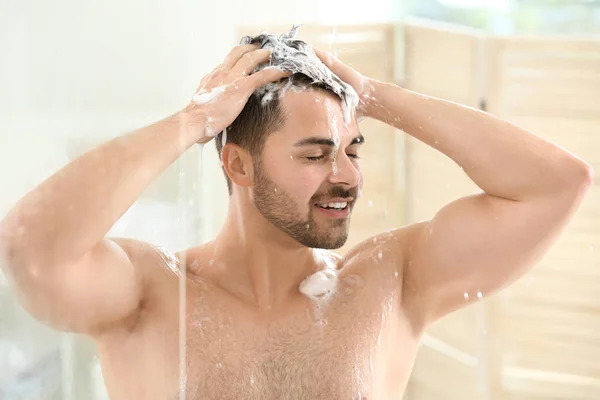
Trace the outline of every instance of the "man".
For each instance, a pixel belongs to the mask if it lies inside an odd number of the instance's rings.
[[[3,266],[25,308],[38,319],[58,329],[90,335],[96,342],[107,388],[112,399],[227,399],[400,399],[405,388],[423,331],[434,321],[478,298],[463,293],[489,295],[516,280],[539,260],[558,237],[586,195],[592,180],[591,166],[566,151],[526,131],[483,112],[419,94],[362,76],[331,55],[293,39],[293,33],[278,39],[267,34],[247,39],[228,54],[223,63],[203,79],[193,101],[184,109],[152,125],[110,141],[77,158],[18,202],[1,223]],[[381,120],[438,149],[458,163],[484,192],[449,203],[430,220],[383,233],[360,244],[342,257],[326,249],[341,248],[347,237],[351,211],[363,186],[358,157],[363,138],[357,127],[357,116]],[[223,228],[213,241],[172,255],[156,246],[129,239],[103,237],[152,180],[194,143],[208,143],[219,132],[217,143],[230,192],[229,212]],[[179,346],[179,325],[184,326],[185,353]],[[180,308],[180,282],[186,294]],[[185,310],[185,321],[179,321],[179,310]]]

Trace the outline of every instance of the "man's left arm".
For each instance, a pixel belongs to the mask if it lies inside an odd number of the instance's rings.
[[[518,278],[539,261],[556,240],[581,203],[592,182],[592,168],[585,162],[563,149],[508,122],[476,109],[412,92],[391,84],[373,82],[367,108],[367,115],[395,126],[453,159],[485,193],[461,198],[445,206],[429,221],[410,226],[403,234],[405,238],[405,255],[403,267],[403,300],[405,309],[419,324],[425,325],[462,306],[504,287]]]
[[[447,101],[426,96],[389,84],[367,79],[329,54],[317,50],[319,56],[329,68],[358,91],[361,98],[362,111],[365,115],[393,125],[453,159],[484,192],[461,198],[445,206],[429,221],[418,223],[395,231],[402,248],[390,252],[397,255],[403,279],[403,307],[413,322],[422,328],[450,312],[512,283],[538,262],[557,239],[581,203],[593,180],[592,168],[585,162],[563,149],[521,128],[484,112]]]

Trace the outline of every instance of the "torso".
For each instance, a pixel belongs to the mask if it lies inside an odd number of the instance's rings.
[[[400,300],[400,284],[398,275],[373,261],[373,265],[343,266],[339,273],[336,293],[325,300],[312,300],[300,293],[279,312],[265,319],[209,281],[197,276],[189,277],[186,282],[186,380],[180,380],[179,336],[179,279],[167,270],[159,279],[164,280],[153,304],[144,305],[145,310],[131,329],[112,333],[98,342],[98,349],[107,388],[112,400],[131,399],[312,399],[401,399],[416,354],[418,339],[403,316]],[[185,388],[185,396],[179,395],[181,382]]]

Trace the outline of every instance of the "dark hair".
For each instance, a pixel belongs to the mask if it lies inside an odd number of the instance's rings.
[[[271,99],[263,102],[263,94],[259,91],[255,91],[249,98],[241,113],[226,130],[226,143],[233,143],[248,151],[255,161],[259,161],[262,150],[268,136],[282,126],[285,121],[285,116],[280,97],[281,90],[275,92]],[[286,88],[290,86],[304,90],[317,89],[329,91],[335,94],[328,85],[322,82],[315,82],[305,74],[297,73],[279,82],[282,88]],[[214,138],[216,149],[220,159],[223,145],[223,131]],[[229,194],[232,194],[232,184],[223,167]]]

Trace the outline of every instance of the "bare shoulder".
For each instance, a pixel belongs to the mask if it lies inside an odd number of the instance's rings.
[[[131,266],[133,279],[136,283],[130,286],[137,288],[138,295],[137,306],[126,317],[98,327],[90,334],[97,340],[131,333],[136,329],[142,317],[152,311],[150,307],[157,302],[151,301],[157,296],[161,295],[161,286],[167,283],[169,276],[175,277],[180,265],[180,256],[161,246],[131,238],[114,237],[104,239],[108,244],[114,246],[116,250],[121,252]],[[129,275],[123,279],[130,279]]]
[[[177,274],[180,268],[182,259],[184,252],[173,252],[162,246],[134,239],[126,238],[110,238],[110,240],[118,245],[127,255],[129,259],[134,266],[142,278],[149,278],[156,274],[169,273]],[[152,282],[145,279],[146,284]]]
[[[387,279],[391,277],[401,285],[407,257],[410,250],[411,240],[415,233],[421,229],[421,224],[414,224],[403,227],[387,231],[373,236],[359,243],[347,252],[340,261],[341,269],[349,273],[365,274],[376,275]]]
[[[411,233],[419,229],[418,224],[414,224],[380,233],[362,241],[349,250],[347,254],[343,257],[342,262],[348,265],[367,262],[379,264],[384,263],[401,267],[405,259],[405,255],[409,249]]]

